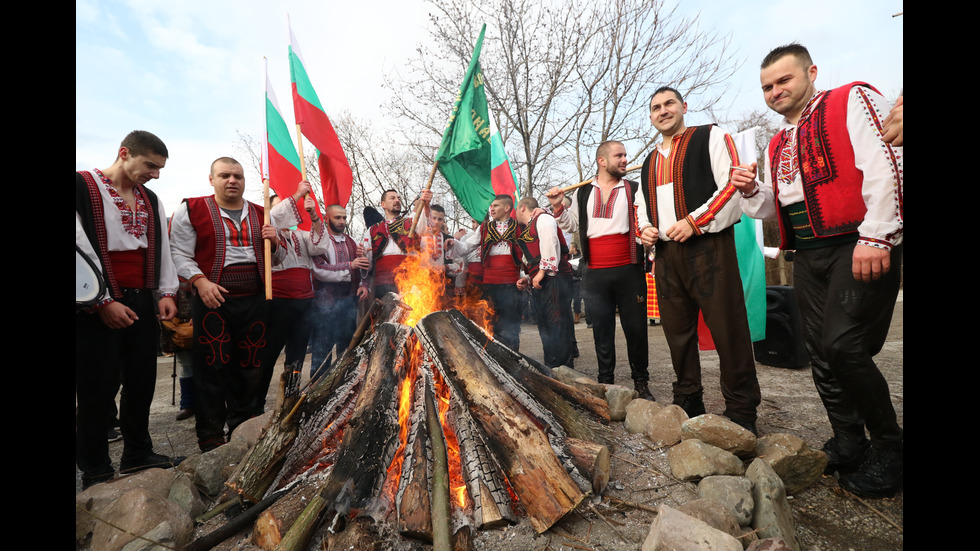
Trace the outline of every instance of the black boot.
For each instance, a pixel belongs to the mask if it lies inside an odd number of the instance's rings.
[[[879,450],[872,447],[868,452],[865,460],[857,471],[840,475],[839,482],[841,487],[858,496],[869,498],[878,498],[891,497],[901,490],[903,485],[903,450]]]
[[[870,446],[868,439],[862,434],[858,436],[844,433],[838,433],[824,444],[823,450],[828,457],[828,463],[823,474],[830,475],[836,472],[843,474],[851,473],[860,467]]]
[[[656,401],[649,389],[647,381],[640,381],[636,380],[638,381],[634,381],[634,388],[638,393],[638,398],[640,398],[652,401]]]
[[[689,418],[692,418],[706,413],[705,407],[703,401],[702,393],[700,393],[683,396],[675,396],[673,402],[675,405],[679,405],[687,414]]]

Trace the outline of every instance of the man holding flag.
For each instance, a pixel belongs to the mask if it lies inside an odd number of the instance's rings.
[[[409,237],[409,231],[412,225],[413,219],[403,215],[401,197],[396,190],[386,190],[382,195],[380,206],[385,214],[385,220],[374,224],[365,231],[359,245],[364,248],[369,262],[373,268],[375,298],[380,298],[389,292],[398,292],[394,277],[395,270],[407,256],[411,249],[418,249],[418,236]],[[424,206],[424,214],[420,216],[417,229],[424,234],[428,227],[429,210],[428,205],[432,198],[432,192],[426,188],[421,194],[420,200]],[[360,282],[360,287],[367,287],[369,283],[366,278]]]
[[[761,401],[743,292],[736,254],[733,225],[742,215],[729,180],[739,165],[738,155],[731,137],[714,125],[687,128],[684,122],[687,106],[678,90],[663,86],[652,95],[650,103],[650,119],[664,139],[644,162],[636,201],[638,226],[644,246],[656,248],[655,274],[661,318],[676,376],[673,386],[674,403],[680,405],[691,417],[705,413],[697,334],[698,312],[702,312],[717,348],[720,361],[721,385],[726,407],[724,415],[756,434],[756,409]]]

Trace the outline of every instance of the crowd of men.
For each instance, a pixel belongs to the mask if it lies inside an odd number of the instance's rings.
[[[112,166],[76,174],[76,246],[96,264],[107,288],[96,304],[76,313],[76,460],[86,486],[113,478],[106,437],[121,382],[119,421],[125,445],[119,472],[176,465],[183,459],[154,453],[147,425],[155,378],[158,323],[173,317],[179,281],[190,291],[193,332],[192,366],[197,440],[202,452],[221,446],[242,421],[262,413],[275,362],[284,348],[286,372],[300,375],[309,345],[312,377],[328,367],[332,348],[343,351],[354,332],[358,302],[398,291],[395,272],[410,254],[427,254],[446,267],[446,294],[485,298],[492,306],[494,339],[519,352],[522,297],[531,294],[546,367],[572,366],[576,355],[569,246],[577,242],[586,302],[601,383],[614,382],[616,314],[625,337],[630,374],[639,397],[650,399],[645,272],[655,272],[661,319],[675,375],[671,399],[693,417],[705,413],[697,331],[700,312],[718,349],[725,416],[754,433],[761,399],[732,229],[742,215],[779,219],[783,248],[796,250],[794,277],[816,388],[826,408],[834,436],[823,447],[843,487],[862,496],[889,496],[902,488],[903,437],[885,381],[872,358],[882,347],[899,288],[903,229],[901,100],[888,117],[883,97],[865,82],[819,92],[815,86],[817,70],[804,46],[793,44],[773,50],[762,64],[761,79],[765,102],[785,120],[770,145],[760,183],[756,163],[741,164],[731,136],[715,125],[686,126],[687,103],[675,87],[659,87],[650,98],[650,122],[663,139],[644,161],[638,182],[626,179],[627,152],[623,142],[605,141],[596,150],[597,177],[568,196],[558,187],[547,190],[547,209],[532,197],[495,196],[485,220],[453,236],[445,232],[445,212],[425,189],[419,198],[418,221],[405,213],[399,192],[387,190],[380,197],[381,218],[357,241],[347,234],[347,213],[341,205],[327,205],[321,220],[307,182],[300,182],[294,195],[274,200],[266,225],[263,206],[246,201],[243,165],[228,156],[215,160],[208,175],[214,194],[183,200],[169,223],[157,196],[144,185],[159,176],[169,156],[165,144],[150,132],[134,131],[122,141]],[[271,262],[273,299],[266,301],[264,264]],[[305,211],[311,229],[299,230]]]

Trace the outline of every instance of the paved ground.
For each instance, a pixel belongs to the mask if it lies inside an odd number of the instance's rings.
[[[903,493],[894,499],[859,501],[842,493],[834,477],[826,477],[815,485],[792,498],[800,538],[808,550],[893,550],[903,548]],[[787,432],[800,437],[817,449],[831,434],[826,416],[814,389],[809,370],[788,370],[757,364],[763,399],[758,424],[760,434]],[[174,455],[198,454],[194,436],[194,420],[175,421],[177,406],[172,405],[173,358],[161,357],[158,364],[157,387],[150,420],[156,452]],[[886,346],[875,359],[888,380],[899,420],[903,425],[903,297],[900,293]],[[630,464],[653,465],[662,462],[663,451],[645,449],[642,442],[617,429],[623,440],[623,448],[613,453],[630,461],[613,458],[613,474],[626,484],[618,498],[639,500],[642,490],[631,491],[632,478],[643,472]],[[649,327],[651,388],[655,396],[669,403],[673,375],[662,327]],[[559,547],[560,540],[538,535],[519,525],[503,532],[491,532],[478,540],[485,548],[500,549]],[[710,351],[701,353],[706,406],[709,413],[720,413],[725,409],[720,395],[717,354]],[[596,377],[595,355],[591,335],[583,320],[575,329],[581,355],[576,361],[576,369]],[[634,526],[618,529],[638,544],[653,516],[648,513],[634,513],[622,521]],[[541,360],[541,349],[535,325],[523,325],[520,351]],[[577,519],[579,514],[561,528],[569,533],[597,534],[606,527],[603,523]],[[630,385],[624,342],[621,334],[617,336],[617,383]],[[618,543],[617,537],[610,535],[605,544],[590,542],[587,548],[630,549],[636,546]],[[672,496],[644,498],[646,503],[656,505],[663,499],[683,501],[678,492],[671,492]],[[117,467],[123,444],[110,443],[110,451]],[[76,469],[76,494],[81,490],[80,474]],[[271,388],[266,407],[274,404]]]

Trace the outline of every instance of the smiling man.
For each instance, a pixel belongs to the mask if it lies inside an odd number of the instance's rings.
[[[187,281],[193,290],[192,311],[194,334],[193,364],[196,399],[196,427],[199,447],[206,452],[225,443],[225,424],[230,435],[236,427],[251,416],[251,404],[259,379],[266,340],[268,304],[264,296],[264,238],[272,240],[275,265],[285,256],[278,250],[275,227],[263,224],[263,208],[243,199],[245,180],[243,166],[233,158],[221,157],[212,163],[209,179],[214,195],[185,199],[175,212],[171,225],[172,253],[179,277]]]
[[[159,330],[154,307],[159,309],[159,319],[170,320],[176,313],[177,274],[171,259],[164,208],[157,196],[143,185],[158,177],[168,158],[168,149],[158,137],[146,131],[133,131],[123,140],[111,167],[76,173],[76,246],[93,261],[106,282],[106,290],[93,307],[76,314],[76,464],[82,472],[83,488],[111,479],[114,472],[109,456],[106,436],[114,410],[113,402],[121,380],[123,386],[118,419],[125,444],[120,464],[121,472],[132,472],[152,467],[169,467],[183,460],[154,453],[148,426],[150,409],[156,382],[156,354]]]
[[[755,180],[755,165],[733,176],[733,183],[742,194],[741,204],[746,213],[757,218],[778,218],[782,249],[795,249],[794,282],[816,389],[826,409],[834,436],[823,445],[830,461],[826,472],[840,471],[840,486],[866,498],[892,496],[902,488],[904,435],[891,401],[888,385],[872,358],[884,344],[900,285],[903,235],[903,149],[883,142],[883,122],[890,106],[872,86],[860,81],[827,91],[816,90],[817,67],[804,46],[794,43],[773,49],[762,62],[760,78],[765,102],[784,118],[781,130],[772,138],[766,159],[765,186]]]
[[[655,274],[661,318],[676,377],[673,387],[673,402],[681,406],[691,417],[705,413],[697,332],[698,316],[701,311],[717,348],[720,362],[721,388],[726,406],[724,416],[756,433],[756,409],[761,400],[732,228],[742,214],[729,181],[734,167],[738,165],[738,155],[731,137],[715,125],[686,127],[684,119],[688,107],[678,90],[663,86],[651,96],[649,119],[664,139],[643,163],[640,190],[636,197],[641,242],[656,251]]]

